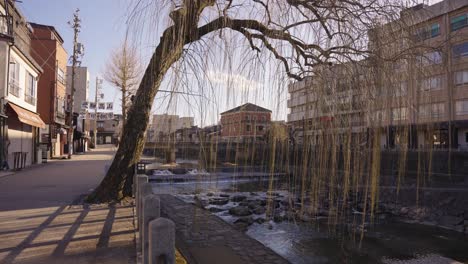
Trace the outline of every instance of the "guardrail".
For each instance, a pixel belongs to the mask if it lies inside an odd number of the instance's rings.
[[[139,233],[139,240],[138,240],[142,254],[142,264],[175,264],[175,225],[171,220],[160,217],[160,199],[153,193],[151,185],[148,181],[148,176],[135,174],[134,179],[134,194],[136,202],[137,216],[137,221]]]

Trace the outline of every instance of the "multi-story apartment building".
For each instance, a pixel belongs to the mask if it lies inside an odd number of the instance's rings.
[[[169,136],[179,129],[187,128],[191,128],[194,124],[194,117],[179,117],[178,115],[160,114],[162,115],[153,115],[152,123],[148,131],[147,136],[147,141],[152,142],[164,142],[169,140]]]
[[[338,134],[349,133],[358,140],[367,132],[366,114],[368,109],[369,96],[367,88],[370,87],[366,74],[369,69],[368,60],[355,63],[350,63],[338,65],[324,66],[317,70],[313,76],[307,77],[304,81],[292,83],[287,87],[290,94],[290,98],[287,102],[287,107],[291,110],[288,116],[288,124],[291,129],[291,135],[296,141],[296,143],[302,144],[305,138],[312,144],[318,144],[322,134],[333,133]]]
[[[346,131],[375,129],[379,128],[380,143],[381,147],[438,148],[451,148],[468,149],[468,5],[463,0],[446,0],[430,6],[418,5],[403,11],[398,21],[386,24],[369,32],[369,46],[374,55],[352,67],[360,69],[357,73],[349,74],[346,79],[336,72],[326,79],[330,83],[344,82],[347,87],[346,92],[351,93],[352,98],[348,96],[346,100],[352,100],[351,105],[354,117],[338,118],[342,113],[335,110],[330,117],[315,109],[321,104],[330,104],[336,109],[343,99],[336,85],[328,94],[320,91],[318,103],[305,97],[304,93],[313,94],[324,89],[324,83],[320,85],[316,74],[305,81],[289,85],[290,98],[288,105],[292,112],[288,115],[288,122],[299,137],[303,131],[311,130],[312,134],[324,130],[331,131],[311,117],[316,117],[333,124],[333,128],[339,127],[331,120],[338,119],[347,120]],[[334,72],[341,65],[332,67]],[[313,129],[306,129],[308,122]],[[357,104],[355,110],[353,104]]]
[[[31,55],[31,39],[32,29],[24,17],[12,1],[1,1],[0,6],[1,20],[0,29],[3,33],[0,45],[0,95],[2,108],[5,107],[6,121],[1,121],[7,125],[7,129],[3,128],[1,142],[3,149],[2,160],[7,160],[10,167],[19,168],[30,165],[38,160],[37,153],[37,148],[39,128],[44,128],[45,124],[37,112],[37,81],[42,71],[42,69]]]
[[[59,157],[65,154],[65,144],[67,144],[67,133],[65,105],[67,97],[66,92],[66,73],[68,56],[63,46],[63,39],[53,26],[30,23],[33,30],[32,39],[32,54],[34,58],[43,68],[43,72],[38,83],[38,102],[37,104],[38,112],[46,124],[46,128],[40,130],[40,143],[45,144],[50,151],[50,158]]]
[[[221,126],[221,139],[233,142],[241,142],[254,141],[258,139],[263,139],[263,138],[271,123],[271,110],[249,103],[245,104],[221,113],[221,118],[220,122]]]

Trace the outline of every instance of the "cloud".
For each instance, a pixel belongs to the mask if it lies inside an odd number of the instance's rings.
[[[244,90],[254,90],[259,88],[264,85],[257,81],[252,80],[248,79],[244,76],[237,74],[231,74],[223,72],[215,71],[208,71],[207,76],[210,81],[214,84],[218,84],[227,87],[235,89]]]

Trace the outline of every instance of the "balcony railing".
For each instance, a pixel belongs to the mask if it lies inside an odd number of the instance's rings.
[[[14,82],[10,82],[9,85],[9,93],[17,97],[19,97],[21,88],[20,88],[18,84]]]
[[[25,94],[25,102],[26,102],[32,105],[36,105],[36,98],[34,96],[27,94]]]

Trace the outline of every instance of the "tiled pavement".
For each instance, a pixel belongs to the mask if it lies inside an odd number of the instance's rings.
[[[83,155],[76,155],[70,160],[56,161],[40,166],[34,167],[0,178],[0,264],[19,263],[31,264],[36,263],[68,264],[97,263],[135,263],[136,256],[135,245],[135,235],[133,221],[133,204],[128,204],[83,206],[79,205],[71,205],[81,196],[87,193],[100,182],[104,174],[104,165],[109,163],[115,150],[111,147],[104,147]]]

